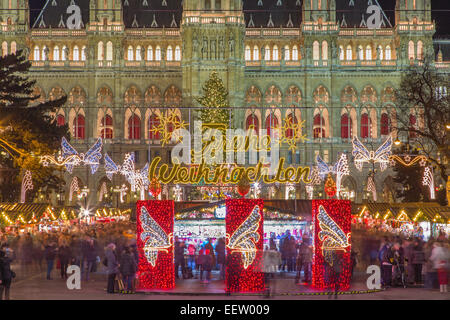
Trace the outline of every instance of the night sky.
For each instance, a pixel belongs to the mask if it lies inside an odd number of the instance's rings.
[[[439,36],[448,35],[450,38],[450,23],[448,19],[450,15],[450,0],[432,0],[432,17],[436,22],[437,30],[436,35]],[[30,8],[31,22],[33,23],[39,13],[39,10],[44,6],[46,1],[42,0],[30,0]],[[383,8],[387,16],[391,16],[394,14],[395,4],[395,0],[378,0],[380,4]],[[364,0],[354,0],[357,1],[366,1]]]

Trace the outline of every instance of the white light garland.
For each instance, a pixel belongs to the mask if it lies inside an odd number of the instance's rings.
[[[323,180],[325,176],[329,173],[336,174],[336,190],[337,196],[339,199],[341,187],[342,177],[349,174],[349,170],[346,153],[342,153],[339,158],[339,160],[332,166],[327,165],[318,154],[316,158],[317,168],[316,172],[313,171],[312,177],[317,176],[317,175]]]
[[[107,187],[106,182],[103,182],[103,184],[101,186],[99,194],[99,202],[102,202],[103,200],[104,195],[107,193]]]
[[[79,185],[78,182],[78,178],[76,177],[75,176],[72,180],[70,187],[69,196],[69,201],[71,202],[73,198],[73,193],[76,192],[80,191]]]
[[[432,170],[432,167],[426,167],[424,171],[424,174],[422,183],[424,186],[428,186],[430,191],[430,197],[431,199],[435,199],[435,193],[434,178]]]
[[[22,181],[21,190],[21,203],[25,203],[26,199],[26,192],[33,189],[32,177],[31,172],[30,170],[26,170],[25,174]]]
[[[105,153],[105,169],[107,176],[111,181],[112,175],[118,173],[122,174],[130,184],[131,192],[135,192],[136,190],[140,190],[140,196],[141,200],[145,200],[145,190],[147,190],[149,185],[148,172],[148,163],[140,170],[135,170],[135,158],[134,153],[126,153],[125,156],[124,162],[122,166],[116,165],[112,159]]]
[[[372,193],[372,197],[375,202],[377,201],[377,196],[376,187],[373,176],[371,174],[368,178],[367,189],[367,191]]]

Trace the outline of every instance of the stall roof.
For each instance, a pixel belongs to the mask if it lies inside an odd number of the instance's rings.
[[[374,217],[379,213],[379,217],[382,218],[386,216],[386,219],[390,219],[418,221],[422,220],[433,221],[433,220],[440,221],[450,221],[450,206],[442,206],[434,202],[422,203],[424,202],[418,202],[416,203],[376,203],[354,204],[352,206],[352,215],[360,215],[364,208],[364,211],[368,211],[371,216]]]

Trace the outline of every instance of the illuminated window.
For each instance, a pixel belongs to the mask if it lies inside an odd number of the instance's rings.
[[[134,60],[139,61],[143,60],[142,59],[141,54],[141,48],[142,47],[138,46],[136,47],[136,51],[135,55],[136,59]]]
[[[149,134],[148,132],[149,139],[154,140],[159,140],[160,138],[160,134],[158,130],[158,132],[152,131],[160,125],[160,121],[158,116],[156,114],[152,114],[149,118],[148,122]]]
[[[148,46],[147,51],[147,61],[152,61],[153,59],[153,50],[152,46]]]
[[[251,51],[249,46],[246,46],[245,51],[245,59],[246,61],[250,61],[251,59]]]
[[[346,60],[350,61],[351,59],[352,61],[352,49],[350,45],[348,45],[346,49]]]
[[[175,51],[175,60],[177,61],[181,61],[181,50],[180,46],[176,46]]]
[[[104,49],[103,42],[99,42],[98,44],[98,48],[97,53],[98,57],[97,57],[99,61],[103,61],[104,57]],[[64,49],[63,50],[64,52]]]
[[[79,61],[79,50],[78,46],[74,46],[73,52],[73,56],[72,60],[75,61]]]
[[[314,41],[313,44],[313,60],[319,60],[320,55],[319,48],[319,43],[318,41]]]
[[[372,49],[370,45],[367,45],[366,50],[366,54],[365,52],[366,58],[366,60],[372,60]]]
[[[344,51],[343,46],[339,46],[339,58],[342,62],[344,59]]]
[[[140,138],[140,118],[137,114],[133,114],[128,120],[128,139],[135,140],[141,139]]]
[[[388,46],[386,46],[385,53],[385,59],[387,60],[391,60],[391,48],[388,44]]]
[[[284,49],[284,57],[285,61],[289,61],[290,59],[290,50],[289,46],[286,45]]]
[[[278,47],[275,45],[273,48],[273,55],[272,60],[277,61],[279,60],[279,56]]]
[[[380,57],[379,55],[380,60],[384,60],[383,49],[381,45],[378,46],[378,50]]]
[[[113,137],[113,120],[111,116],[107,114],[107,115],[104,116],[101,121],[101,132],[100,130],[101,138],[104,139],[112,139]]]
[[[347,139],[351,137],[352,137],[352,119],[350,118],[348,113],[345,113],[341,115],[341,138],[343,139]]]
[[[383,113],[381,116],[380,121],[380,134],[383,135],[389,135],[390,131],[389,124],[389,118],[387,113]]]
[[[417,58],[418,60],[422,60],[423,58],[423,42],[419,40],[417,43]]]
[[[155,52],[155,60],[157,61],[161,61],[161,50],[160,46],[157,46]]]
[[[113,59],[113,45],[111,41],[109,41],[108,43],[107,41],[106,50],[106,60],[108,61],[112,61]]]
[[[408,50],[408,55],[409,59],[415,59],[415,51],[414,53],[415,48],[414,43],[413,41],[409,41]]]
[[[169,45],[167,48],[167,61],[172,61],[173,59],[173,51],[172,46]]]
[[[73,124],[74,134],[74,138],[79,140],[81,139],[85,139],[85,118],[83,115],[79,114],[74,118]]]
[[[267,45],[265,48],[265,57],[264,57],[266,61],[269,61],[270,60],[270,56],[271,50],[270,52],[270,47]]]
[[[322,60],[328,60],[328,45],[327,41],[323,41],[322,44]]]
[[[133,61],[134,56],[133,47],[131,46],[128,47],[127,60],[129,61]]]
[[[297,46],[294,46],[292,50],[292,60],[296,61],[297,60],[299,59],[298,52],[298,50]]]
[[[60,51],[58,46],[55,46],[53,50],[53,60],[55,61],[59,61],[60,57]]]
[[[86,61],[86,50],[87,50],[86,46],[83,46],[81,52],[81,59],[82,61]]]
[[[253,49],[253,60],[256,61],[260,59],[259,56],[259,50],[258,46],[255,45]]]
[[[370,119],[367,113],[365,113],[361,115],[361,138],[368,138],[369,136],[369,129],[370,123],[369,125]]]

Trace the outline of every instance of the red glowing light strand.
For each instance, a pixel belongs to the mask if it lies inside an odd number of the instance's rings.
[[[335,224],[333,233],[338,234],[342,234],[346,237],[337,236],[337,243],[341,242],[343,244],[333,248],[338,250],[332,250],[335,255],[337,251],[341,252],[341,270],[338,281],[340,290],[346,290],[350,287],[351,267],[351,240],[351,203],[347,200],[331,200],[312,200],[312,214],[314,233],[314,249],[312,283],[313,287],[321,289],[334,288],[334,279],[337,275],[324,255],[323,248],[326,252],[333,245],[331,239],[325,236],[321,227],[319,217],[321,206],[329,218],[329,222],[333,221],[331,225]],[[338,226],[340,231],[336,232]]]
[[[233,243],[227,243],[227,253],[226,286],[228,292],[258,292],[263,291],[265,287],[264,276],[262,272],[257,271],[262,259],[263,239],[263,209],[264,201],[261,199],[226,199],[226,234],[233,235],[237,232],[248,237],[249,233],[237,230],[242,226],[246,225],[245,222],[252,214],[256,214],[260,215],[260,220],[256,218],[248,220],[254,222],[259,220],[255,229],[255,223],[249,223],[248,225],[250,232],[254,237],[247,238],[252,240],[257,251],[253,260],[250,264],[250,259],[247,260],[248,264],[246,269],[245,256],[245,252],[241,252],[233,249]],[[254,210],[256,206],[260,210]]]
[[[141,291],[147,289],[173,289],[175,285],[174,252],[173,240],[174,224],[174,201],[170,200],[152,200],[148,201],[138,201],[136,206],[137,210],[137,245],[139,254],[138,273],[138,282],[137,289]],[[146,226],[151,225],[155,226],[157,224],[161,230],[157,234],[165,234],[170,245],[164,244],[158,245],[159,241],[153,238],[155,233],[150,232]],[[153,266],[151,258],[152,254],[148,255],[146,253],[152,253],[151,250],[156,251],[156,258]],[[148,223],[146,212],[155,223]]]

